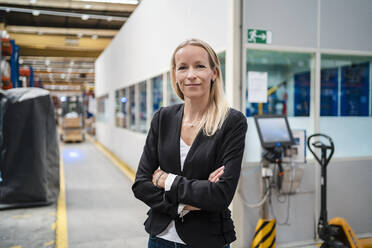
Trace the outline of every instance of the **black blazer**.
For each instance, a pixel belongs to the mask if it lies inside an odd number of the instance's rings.
[[[184,104],[162,108],[154,115],[139,164],[135,181],[132,187],[135,196],[151,208],[148,213],[148,217],[144,224],[147,232],[153,235],[159,234],[167,227],[171,220],[175,220],[176,231],[184,242],[194,248],[216,247],[220,248],[236,239],[231,214],[228,207],[232,200],[237,186],[240,173],[245,141],[245,136],[247,128],[247,122],[245,116],[237,110],[230,109],[227,118],[220,129],[212,136],[206,136],[200,129],[185,159],[183,171],[181,171],[180,156],[180,134]],[[166,172],[178,175],[173,183],[170,191],[165,191],[154,186],[152,182],[153,172],[159,167]],[[191,211],[180,220],[177,211],[179,202],[201,208],[201,211]],[[214,183],[208,181],[209,174],[224,164],[224,173],[218,182]]]

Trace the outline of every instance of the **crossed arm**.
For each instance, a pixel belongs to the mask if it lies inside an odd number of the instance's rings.
[[[154,185],[155,186],[162,189],[165,189],[165,182],[168,176],[168,173],[160,169],[158,169],[153,173],[152,180],[152,181]],[[225,166],[221,166],[209,175],[208,181],[214,183],[218,182],[219,178],[223,175]],[[200,210],[201,209],[190,205],[185,205],[183,209],[185,210],[194,211]]]

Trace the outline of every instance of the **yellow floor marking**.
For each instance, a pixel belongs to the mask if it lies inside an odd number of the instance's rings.
[[[115,155],[108,149],[103,145],[94,139],[89,135],[85,135],[87,139],[98,147],[119,169],[133,182],[134,182],[135,178],[135,171],[128,166],[128,165],[123,162]]]
[[[56,223],[53,223],[51,226],[51,230],[55,230],[56,228]]]
[[[44,246],[48,246],[53,245],[55,241],[54,240],[44,243]]]
[[[30,218],[33,216],[30,214],[24,214],[22,215],[16,215],[12,216],[12,218],[17,219],[23,219]]]
[[[57,212],[56,233],[56,248],[66,248],[68,247],[67,226],[66,205],[65,192],[64,169],[62,155],[62,150],[60,149],[61,153],[60,158],[60,190],[57,207]]]
[[[12,247],[8,247],[11,248],[22,248],[22,246],[10,246]]]

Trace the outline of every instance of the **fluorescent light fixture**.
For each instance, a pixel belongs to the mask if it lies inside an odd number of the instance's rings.
[[[127,4],[136,4],[134,5],[138,4],[138,0],[81,0],[79,1],[88,2],[95,2],[106,3],[110,3]]]
[[[4,10],[7,12],[13,11],[14,12],[28,13],[32,14],[36,11],[38,11],[38,14],[51,15],[69,17],[81,18],[84,20],[84,18],[89,17],[85,20],[89,19],[95,19],[106,20],[110,17],[111,17],[113,21],[125,21],[129,18],[125,17],[113,16],[101,15],[89,14],[89,15],[81,13],[67,12],[59,11],[39,10],[34,10],[25,8],[7,7],[0,6],[0,10]]]
[[[81,19],[84,20],[88,20],[90,16],[86,14],[85,14],[81,16]]]

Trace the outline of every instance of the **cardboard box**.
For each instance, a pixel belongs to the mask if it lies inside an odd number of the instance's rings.
[[[63,127],[66,128],[77,128],[82,126],[81,123],[81,118],[79,117],[77,118],[64,118],[63,121]]]

